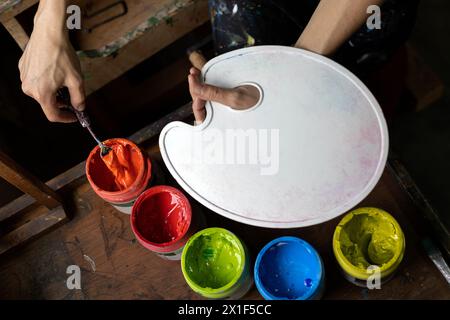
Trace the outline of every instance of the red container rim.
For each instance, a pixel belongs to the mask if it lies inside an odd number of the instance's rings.
[[[175,188],[170,186],[160,185],[148,189],[140,195],[133,206],[131,215],[130,216],[130,223],[132,230],[139,242],[149,249],[153,251],[164,253],[165,252],[170,252],[179,249],[173,246],[186,236],[191,225],[192,217],[192,212],[190,203],[186,196],[179,190]],[[177,238],[168,242],[162,243],[158,243],[150,241],[143,236],[139,231],[137,225],[137,217],[139,209],[143,202],[154,195],[165,192],[177,195],[180,199],[186,213],[187,225],[182,233],[179,234]]]

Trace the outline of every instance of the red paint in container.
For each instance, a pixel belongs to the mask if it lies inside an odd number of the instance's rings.
[[[139,196],[148,186],[152,176],[152,167],[150,159],[132,142],[125,139],[118,138],[105,141],[104,144],[112,149],[107,156],[102,157],[100,153],[100,149],[97,145],[91,152],[86,163],[86,174],[89,182],[95,192],[102,198],[116,207],[119,211],[130,214],[133,205],[135,201]]]
[[[137,200],[133,207],[131,215],[131,226],[134,234],[141,245],[166,259],[173,260],[180,260],[183,248],[189,237],[193,233],[192,214],[191,206],[185,195],[177,189],[169,186],[156,186],[145,191]]]

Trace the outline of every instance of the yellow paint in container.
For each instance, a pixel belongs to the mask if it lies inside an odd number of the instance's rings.
[[[344,272],[348,280],[357,285],[366,286],[368,278],[373,274],[374,270],[379,270],[382,283],[390,279],[394,272],[398,267],[403,258],[405,247],[405,237],[397,221],[388,213],[380,209],[367,207],[365,208],[359,208],[348,213],[341,221],[336,228],[333,238],[333,251],[338,263]],[[370,266],[376,266],[376,269]]]

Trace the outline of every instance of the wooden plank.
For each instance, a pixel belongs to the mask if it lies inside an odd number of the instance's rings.
[[[79,52],[84,77],[87,95],[97,90],[165,47],[204,23],[209,19],[207,9],[207,0],[198,0],[196,1],[190,1],[188,5],[170,13],[165,20],[160,21],[147,30],[137,38],[118,50],[114,49],[114,54],[105,57],[95,58],[90,57],[84,52]]]
[[[30,206],[36,202],[34,198],[27,194],[25,194],[17,198],[0,208],[0,222],[1,222],[11,217],[17,213],[25,209]]]
[[[36,201],[50,209],[58,207],[61,203],[60,197],[48,186],[23,168],[7,155],[0,151],[0,176],[23,192],[32,196]]]
[[[64,210],[62,206],[59,206],[55,208],[36,218],[29,221],[13,231],[5,235],[0,238],[0,255],[8,251],[33,239],[33,238],[65,221],[67,217]]]
[[[4,22],[9,20],[13,18],[17,15],[39,2],[39,0],[21,0],[20,2],[14,1],[8,1],[12,5],[5,6],[3,11],[0,14],[0,22]]]
[[[29,36],[28,35],[18,21],[14,18],[11,19],[4,22],[3,23],[4,26],[15,40],[21,49],[24,50],[29,40]]]
[[[1,14],[5,11],[9,10],[14,6],[18,4],[21,0],[0,0],[0,14]]]
[[[137,38],[148,30],[162,23],[169,23],[171,19],[186,8],[194,5],[201,6],[207,11],[207,1],[203,0],[162,0],[158,1],[138,0],[127,0],[127,13],[95,28],[90,32],[83,31],[76,32],[75,36],[78,47],[84,51],[92,51],[90,55],[102,56],[109,55],[111,50],[118,49]],[[113,0],[98,0],[94,1],[78,0],[74,2],[82,8],[83,16],[83,29],[98,24],[106,19],[116,16],[123,12],[122,5],[117,5],[100,14],[90,17],[86,17],[86,13],[93,13],[113,3]]]
[[[50,180],[46,183],[48,187],[52,189],[53,191],[57,191],[84,176],[85,172],[85,162],[82,162],[63,173],[57,176]],[[7,204],[0,208],[0,222],[5,220],[14,215],[14,214],[23,210],[34,203],[35,203],[35,199],[28,194],[24,194]]]

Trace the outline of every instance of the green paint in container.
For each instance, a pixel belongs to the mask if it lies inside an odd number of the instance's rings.
[[[183,275],[191,289],[200,295],[207,298],[214,299],[238,299],[245,295],[253,284],[253,279],[250,270],[250,263],[248,251],[245,246],[236,235],[226,229],[218,228],[209,228],[198,232],[189,239],[183,251],[181,261]]]

